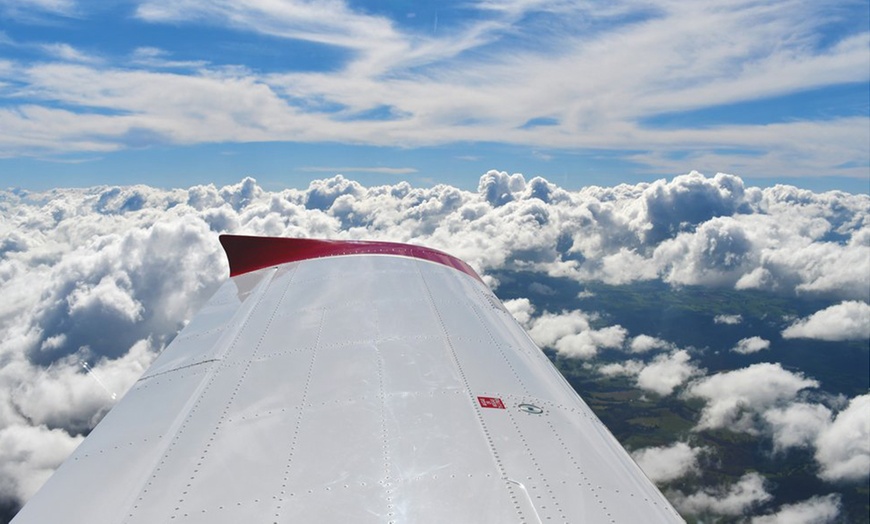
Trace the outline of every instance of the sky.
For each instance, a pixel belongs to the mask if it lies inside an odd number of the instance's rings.
[[[340,173],[366,184],[391,184],[404,179],[419,187],[443,183],[474,191],[479,177],[491,169],[547,178],[565,188],[647,182],[691,172],[735,174],[759,187],[785,183],[818,191],[834,189],[870,194],[870,7],[866,1],[744,0],[675,1],[455,0],[394,1],[306,0],[0,0],[0,186],[36,189],[144,183],[161,188],[213,183],[224,186],[252,175],[265,189],[305,188],[309,181]]]
[[[226,263],[217,240],[218,233],[384,240],[424,244],[467,260],[497,292],[500,269],[623,286],[649,281],[825,299],[832,304],[800,318],[777,319],[780,338],[762,338],[733,314],[714,319],[739,331],[732,353],[747,357],[743,367],[712,372],[698,364],[697,350],[601,320],[593,310],[545,311],[519,297],[508,306],[541,346],[587,364],[603,377],[628,377],[646,394],[687,399],[704,406],[693,432],[721,428],[752,436],[776,449],[806,454],[826,491],[796,504],[781,504],[761,476],[748,472],[735,483],[669,494],[682,512],[764,522],[835,521],[840,513],[840,486],[865,485],[870,474],[870,428],[867,393],[830,395],[809,369],[788,369],[770,357],[781,339],[870,344],[870,3],[859,1],[664,0],[588,2],[556,0],[378,1],[225,0],[0,0],[0,296],[0,508],[26,501],[227,277]],[[654,479],[686,478],[705,466],[706,451],[682,441],[634,455]],[[599,361],[605,351],[625,357]]]
[[[854,385],[844,386],[815,368],[819,357],[788,360],[788,341],[801,340],[809,353],[831,361],[870,350],[870,195],[834,191],[820,193],[790,186],[756,187],[733,175],[706,176],[696,172],[654,182],[568,190],[544,179],[491,170],[480,177],[472,191],[445,184],[430,187],[408,184],[366,185],[339,175],[315,180],[302,189],[267,190],[251,177],[225,186],[206,184],[176,190],[144,185],[34,191],[0,189],[0,432],[0,512],[25,502],[131,385],[227,278],[228,266],[217,237],[221,233],[271,236],[385,240],[420,244],[448,252],[468,262],[498,294],[506,271],[522,275],[512,286],[526,294],[508,299],[506,306],[538,345],[607,379],[624,376],[645,397],[690,404],[698,414],[691,427],[659,446],[630,450],[649,476],[660,485],[681,513],[705,520],[825,523],[843,521],[847,497],[870,480],[870,396],[866,389],[866,367],[853,366],[835,371]],[[538,282],[542,276],[619,286],[657,282],[678,289],[688,286],[769,295],[814,306],[800,315],[759,314],[764,320],[745,318],[736,311],[718,311],[702,321],[727,331],[734,347],[719,348],[723,340],[704,340],[696,346],[681,345],[589,306],[586,290],[564,308],[548,309],[540,304],[555,291]],[[750,438],[767,455],[795,457],[815,485],[812,497],[786,501],[775,495],[782,480],[746,470],[734,482],[701,482],[702,472],[720,471],[725,451],[697,443],[699,433],[724,431],[719,443]]]

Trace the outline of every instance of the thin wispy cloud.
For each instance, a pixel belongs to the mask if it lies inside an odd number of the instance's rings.
[[[393,175],[399,175],[416,173],[417,169],[409,167],[385,167],[377,166],[367,167],[363,166],[347,167],[334,167],[312,166],[298,168],[301,171],[316,173],[330,173],[334,174],[355,173],[379,173]]]
[[[407,13],[375,12],[348,2],[149,0],[136,3],[131,14],[139,25],[237,32],[271,40],[282,49],[280,62],[250,64],[228,52],[220,64],[193,53],[137,46],[98,63],[67,42],[44,43],[58,61],[11,60],[0,81],[14,82],[0,113],[0,152],[4,157],[120,150],[141,142],[183,145],[220,142],[283,141],[297,143],[339,143],[399,147],[488,142],[567,151],[610,150],[639,165],[639,170],[680,172],[692,167],[737,172],[746,176],[831,175],[867,177],[870,161],[867,107],[797,112],[732,121],[709,119],[704,112],[744,104],[870,81],[870,31],[853,20],[866,16],[865,8],[847,2],[833,6],[795,1],[760,4],[749,1],[690,3],[661,0],[641,5],[626,0],[605,6],[559,1],[489,1],[451,6],[468,16],[439,24],[438,32],[410,23]],[[300,41],[329,57],[316,65],[293,49]],[[31,10],[50,10],[48,3],[31,3]],[[60,2],[53,8],[60,13],[74,4]]]

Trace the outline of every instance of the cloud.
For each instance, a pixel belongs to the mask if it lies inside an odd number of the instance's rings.
[[[775,448],[778,451],[784,450],[794,447],[810,446],[815,442],[820,433],[830,425],[831,419],[831,410],[820,404],[795,403],[784,407],[771,409],[763,414],[765,421],[770,425]]]
[[[207,62],[203,60],[174,60],[170,59],[171,53],[163,49],[154,47],[137,47],[131,54],[129,60],[132,64],[152,69],[173,68],[180,68],[191,69],[204,68],[208,66]]]
[[[768,409],[784,404],[794,399],[799,392],[807,388],[817,388],[819,383],[800,374],[783,369],[779,363],[759,363],[739,370],[724,372],[700,379],[689,386],[685,393],[687,397],[703,399],[706,403],[696,430],[721,428],[754,433],[758,431],[756,417]]]
[[[801,502],[784,505],[774,514],[752,517],[751,524],[824,524],[835,522],[839,514],[841,502],[838,494],[830,494],[825,496],[816,496]]]
[[[528,287],[529,291],[536,294],[540,295],[551,296],[556,294],[556,291],[550,287],[544,284],[537,282],[532,282]]]
[[[656,349],[668,349],[673,348],[673,344],[661,339],[647,335],[642,334],[633,338],[629,346],[631,353],[644,353]]]
[[[554,349],[561,355],[574,358],[588,359],[597,355],[598,350],[604,348],[616,349],[621,348],[627,335],[627,330],[618,325],[605,327],[600,329],[593,329],[590,324],[591,317],[581,311],[575,311],[558,314],[545,313],[532,322],[529,332],[533,340],[541,347],[550,347]]]
[[[670,395],[675,388],[683,384],[691,377],[703,372],[690,362],[690,356],[687,350],[678,350],[669,354],[656,356],[652,362],[641,370],[637,378],[637,386],[644,390],[651,391],[663,396]]]
[[[553,347],[557,341],[564,337],[578,333],[582,331],[590,329],[589,317],[581,311],[576,310],[569,312],[564,312],[561,314],[557,314],[546,312],[534,320],[529,332],[534,341],[540,346]]]
[[[503,304],[509,313],[511,313],[519,324],[527,328],[530,324],[535,310],[528,298],[519,298],[517,299],[505,300]]]
[[[554,346],[558,353],[564,356],[569,357],[588,359],[596,356],[599,349],[607,348],[616,349],[621,347],[627,334],[627,330],[618,325],[614,326],[610,326],[597,330],[592,329],[562,337],[557,341]]]
[[[870,393],[852,399],[847,407],[837,415],[832,424],[823,430],[817,438],[815,458],[821,467],[819,477],[829,481],[864,481],[870,474],[870,416]]]
[[[0,428],[0,482],[0,494],[19,500],[28,500],[85,437],[79,436],[71,436],[61,429],[49,429],[44,426],[13,425]]]
[[[866,116],[840,115],[733,124],[661,126],[655,119],[841,85],[867,82],[867,28],[837,32],[833,40],[816,45],[831,23],[846,23],[865,15],[820,4],[784,2],[766,7],[762,17],[752,3],[678,4],[661,0],[642,6],[622,0],[603,10],[580,3],[544,2],[472,3],[462,19],[434,33],[345,2],[149,0],[139,2],[134,13],[139,23],[172,25],[182,31],[209,26],[321,46],[343,56],[324,71],[307,71],[291,59],[284,68],[267,72],[247,70],[242,64],[214,65],[193,59],[187,72],[164,60],[116,58],[114,62],[88,67],[16,63],[11,107],[0,114],[0,152],[12,156],[74,152],[100,152],[157,143],[181,144],[254,141],[339,142],[397,147],[490,141],[549,149],[623,151],[634,162],[656,172],[678,172],[687,162],[705,169],[724,169],[756,176],[772,172],[817,176],[821,173],[865,178],[869,132]],[[62,0],[5,2],[7,13],[44,12],[70,14],[77,4]],[[680,226],[665,208],[649,207],[657,226],[649,231],[649,241]],[[714,194],[707,194],[712,213],[728,212]],[[577,72],[596,72],[594,81],[574,82]],[[583,27],[584,31],[540,31],[554,27]],[[546,122],[553,125],[526,126],[526,122]]]
[[[785,338],[807,338],[832,341],[855,340],[870,340],[870,304],[859,301],[845,301],[817,312],[806,318],[798,320],[784,330],[781,335]]]
[[[696,474],[699,470],[698,457],[704,452],[704,448],[698,447],[692,447],[683,442],[677,442],[669,446],[664,446],[645,448],[632,452],[632,456],[647,476],[654,482],[658,484],[666,483],[690,474]]]
[[[299,171],[329,173],[333,174],[340,173],[376,173],[394,175],[403,175],[415,173],[419,170],[415,168],[407,167],[395,167],[375,166],[367,167],[363,166],[347,167],[328,167],[313,166],[309,167],[302,167],[298,168]]]
[[[74,14],[77,8],[77,2],[74,0],[5,0],[0,6],[0,12],[11,18],[21,20],[28,22],[35,20],[39,20],[39,16],[43,14],[51,14],[63,16],[70,16]]]
[[[772,499],[772,495],[766,491],[764,479],[760,474],[753,472],[743,475],[734,485],[703,489],[689,495],[676,491],[671,493],[670,499],[680,512],[693,515],[715,514],[719,515],[738,516],[746,513],[755,507]]]
[[[599,373],[605,376],[636,376],[645,368],[645,362],[634,360],[627,360],[629,361],[619,362],[601,365],[598,369]]]
[[[761,414],[767,430],[773,440],[775,451],[781,452],[796,447],[814,449],[815,459],[819,467],[818,476],[823,480],[835,482],[851,482],[865,480],[870,474],[870,419],[867,415],[870,410],[870,395],[862,395],[851,399],[847,407],[834,416],[830,408],[823,405],[797,402],[782,406],[768,409]]]
[[[635,376],[637,388],[664,396],[672,394],[675,389],[688,381],[692,377],[703,374],[702,370],[690,362],[691,358],[688,351],[680,349],[666,354],[659,354],[648,363],[637,360],[630,360],[600,365],[597,372],[605,376]]]
[[[55,44],[46,44],[42,46],[43,51],[47,54],[63,61],[85,63],[100,63],[99,59],[93,56],[88,55],[68,44],[64,43],[57,43]]]
[[[714,323],[718,324],[735,325],[739,324],[743,321],[742,315],[730,315],[723,314],[714,316]]]
[[[742,354],[749,354],[758,352],[770,348],[770,341],[769,341],[757,336],[741,339],[731,351]]]

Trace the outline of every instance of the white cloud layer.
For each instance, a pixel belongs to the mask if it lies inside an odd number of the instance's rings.
[[[806,318],[798,320],[784,330],[781,335],[785,338],[806,338],[833,341],[856,340],[870,340],[870,304],[865,302],[852,300],[843,302],[817,312]]]
[[[21,500],[57,461],[25,457],[52,457],[41,445],[72,445],[113,405],[157,354],[226,277],[227,267],[216,237],[219,232],[266,235],[385,240],[423,244],[453,253],[483,272],[512,269],[614,283],[658,278],[675,285],[740,286],[837,297],[845,301],[867,293],[870,261],[870,197],[835,192],[819,194],[783,186],[760,190],[729,174],[707,177],[694,173],[666,181],[569,192],[545,180],[492,171],[482,176],[477,193],[443,185],[417,189],[406,182],[370,188],[339,176],[311,182],[308,188],[266,191],[250,178],[226,187],[203,186],[166,190],[143,186],[53,190],[43,193],[0,191],[0,363],[0,434],[8,457],[0,485],[0,497]],[[827,425],[820,419],[798,420],[798,411],[773,414],[772,409],[786,410],[802,389],[817,387],[817,382],[772,363],[689,381],[700,373],[686,351],[644,334],[633,337],[621,325],[600,326],[602,319],[580,311],[537,314],[527,298],[505,304],[539,343],[569,357],[591,358],[604,348],[667,351],[644,362],[631,360],[599,370],[636,377],[638,387],[667,396],[685,385],[688,395],[705,401],[700,428],[727,427],[781,434],[793,427],[797,441],[778,441],[783,448],[813,445],[825,479],[853,479],[867,461],[860,437],[867,434],[861,396]],[[826,315],[851,317],[848,309],[828,308]]]

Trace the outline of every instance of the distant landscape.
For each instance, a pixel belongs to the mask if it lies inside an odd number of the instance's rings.
[[[750,290],[740,291],[690,286],[674,288],[657,280],[618,286],[519,272],[500,272],[493,275],[501,282],[496,293],[504,300],[529,297],[537,310],[555,312],[578,309],[600,315],[596,328],[619,324],[633,334],[648,334],[688,349],[694,362],[710,374],[738,369],[760,362],[778,362],[788,369],[818,380],[821,386],[809,396],[834,402],[839,395],[849,398],[866,393],[870,387],[870,348],[867,341],[826,341],[783,338],[780,334],[791,318],[804,317],[838,302],[832,299],[787,297],[770,292]],[[733,485],[746,473],[756,471],[765,478],[765,485],[778,504],[794,504],[812,497],[838,493],[842,498],[842,522],[866,522],[870,513],[870,491],[867,483],[830,483],[820,480],[812,451],[805,448],[776,452],[769,437],[724,429],[694,431],[704,403],[675,394],[664,396],[640,390],[630,376],[606,377],[597,370],[600,366],[625,360],[623,348],[601,352],[594,361],[565,357],[548,348],[545,352],[604,423],[629,450],[668,445],[678,441],[704,448],[697,473],[659,484],[666,494],[675,490],[687,493],[702,487]],[[770,349],[744,356],[730,350],[747,333],[772,341]],[[684,514],[688,522],[737,522],[745,520],[744,515]],[[741,315],[740,326],[714,323],[716,315]],[[771,504],[756,504],[753,512],[762,513]]]

